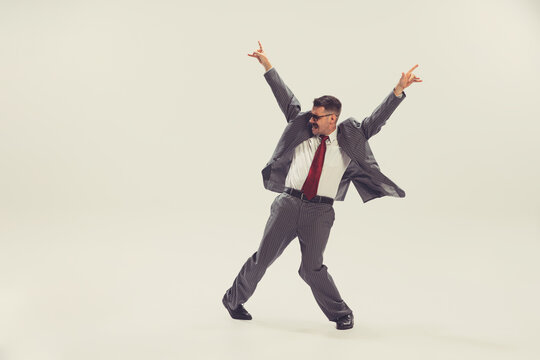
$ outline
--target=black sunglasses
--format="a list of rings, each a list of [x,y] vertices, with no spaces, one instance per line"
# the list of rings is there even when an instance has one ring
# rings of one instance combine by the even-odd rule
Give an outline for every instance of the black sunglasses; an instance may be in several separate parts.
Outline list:
[[[327,114],[319,116],[317,115],[312,114],[314,113],[309,112],[308,115],[316,121],[317,121],[322,118],[327,116],[334,115],[336,114],[333,113]]]

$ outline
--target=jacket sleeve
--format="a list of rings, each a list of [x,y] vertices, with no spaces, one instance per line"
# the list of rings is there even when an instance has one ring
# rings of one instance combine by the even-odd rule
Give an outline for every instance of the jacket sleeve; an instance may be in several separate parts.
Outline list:
[[[370,116],[364,119],[361,124],[361,128],[365,135],[366,139],[368,139],[379,132],[390,116],[397,107],[406,96],[405,92],[402,92],[401,98],[395,95],[392,90],[391,92],[383,101],[373,112]]]
[[[286,118],[287,122],[289,122],[297,116],[301,109],[301,106],[299,102],[292,92],[283,81],[273,66],[271,69],[264,73],[264,77],[270,86],[277,101],[280,107]]]

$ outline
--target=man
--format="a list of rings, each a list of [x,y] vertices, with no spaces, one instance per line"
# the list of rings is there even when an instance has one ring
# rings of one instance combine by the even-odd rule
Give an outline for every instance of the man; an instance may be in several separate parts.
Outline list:
[[[406,96],[403,90],[415,82],[422,82],[412,72],[418,65],[402,75],[397,85],[374,112],[360,123],[353,118],[349,118],[336,125],[341,109],[341,103],[337,98],[327,95],[315,99],[311,112],[302,112],[299,102],[271,65],[259,41],[259,49],[248,55],[258,59],[265,69],[264,76],[269,84],[288,123],[270,160],[262,172],[265,188],[280,193],[272,203],[271,210],[258,250],[246,261],[232,285],[221,300],[233,319],[249,320],[253,318],[242,305],[251,297],[266,270],[281,254],[294,237],[299,237],[302,257],[299,273],[310,287],[318,305],[329,320],[336,322],[336,329],[352,329],[354,322],[352,311],[342,299],[323,261],[323,254],[334,219],[333,201],[343,201],[349,185],[353,183],[364,202],[383,196],[405,197],[405,192],[380,172],[367,140],[378,132],[395,109]]]

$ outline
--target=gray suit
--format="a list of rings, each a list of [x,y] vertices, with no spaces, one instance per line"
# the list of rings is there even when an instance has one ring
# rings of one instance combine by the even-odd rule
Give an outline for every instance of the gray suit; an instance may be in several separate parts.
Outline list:
[[[340,122],[337,128],[337,136],[338,144],[351,159],[351,163],[343,175],[335,200],[340,201],[344,199],[350,183],[352,181],[364,202],[383,196],[405,197],[405,192],[381,172],[368,143],[368,139],[379,132],[381,128],[396,108],[406,96],[404,92],[401,98],[396,97],[392,91],[375,110],[370,116],[365,118],[361,123],[351,117]],[[270,160],[262,171],[264,185],[266,189],[277,192],[283,192],[286,177],[291,163],[295,147],[313,135],[309,121],[309,111],[301,112],[299,102],[280,77],[276,70],[273,68],[264,74],[288,122],[284,131]]]
[[[257,285],[270,265],[275,261],[294,238],[299,238],[302,255],[302,261],[298,272],[310,287],[319,306],[328,319],[333,321],[345,315],[352,314],[351,310],[342,299],[332,278],[323,262],[323,255],[335,215],[332,205],[325,203],[314,203],[294,197],[284,192],[285,182],[296,146],[313,136],[309,122],[309,112],[301,112],[299,102],[282,80],[273,67],[264,74],[288,122],[271,159],[262,172],[265,188],[280,193],[272,203],[270,216],[267,222],[258,250],[245,262],[230,288],[226,292],[225,299],[232,308],[247,301],[253,294]],[[374,112],[361,123],[352,118],[342,121],[337,128],[337,142],[351,160],[341,180],[335,200],[343,200],[351,180],[364,202],[383,196],[405,197],[404,191],[381,173],[368,144],[367,140],[379,131],[395,109],[405,97],[399,98],[391,92]]]

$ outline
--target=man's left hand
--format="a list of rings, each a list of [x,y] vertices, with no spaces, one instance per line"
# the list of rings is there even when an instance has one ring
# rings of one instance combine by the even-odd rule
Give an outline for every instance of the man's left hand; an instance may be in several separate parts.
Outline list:
[[[415,76],[412,72],[414,69],[418,67],[418,64],[417,64],[406,73],[401,72],[403,73],[399,81],[394,90],[394,94],[397,96],[401,95],[402,91],[413,83],[416,82],[422,82],[422,81],[419,77]]]

